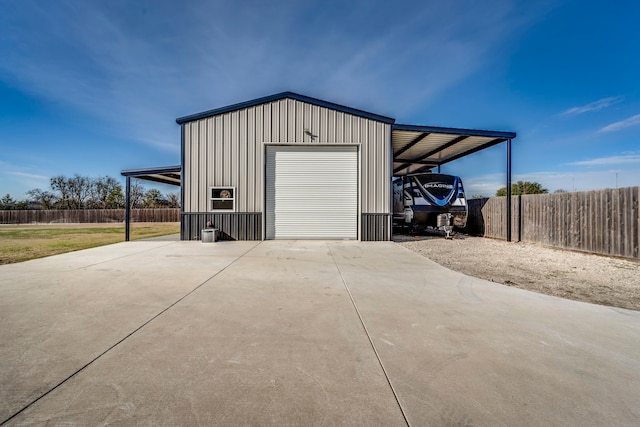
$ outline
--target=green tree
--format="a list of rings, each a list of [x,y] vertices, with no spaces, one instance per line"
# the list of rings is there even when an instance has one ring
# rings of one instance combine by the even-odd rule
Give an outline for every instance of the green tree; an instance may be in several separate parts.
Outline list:
[[[155,189],[149,189],[144,195],[143,200],[143,204],[142,202],[144,208],[154,208],[163,206],[166,203],[162,194],[159,190]]]
[[[122,187],[116,178],[106,176],[93,179],[91,185],[91,196],[89,204],[90,207],[101,209],[114,209],[124,207],[124,196]]]
[[[125,196],[122,187],[116,187],[106,196],[105,203],[106,208],[111,209],[124,208],[125,204]]]
[[[8,194],[7,194],[1,198],[0,199],[0,210],[10,210],[15,207],[16,201]]]
[[[544,194],[548,193],[548,189],[543,188],[541,184],[536,182],[523,181],[519,181],[511,185],[511,194],[514,195],[537,194]],[[507,187],[502,187],[496,191],[496,196],[507,196]]]

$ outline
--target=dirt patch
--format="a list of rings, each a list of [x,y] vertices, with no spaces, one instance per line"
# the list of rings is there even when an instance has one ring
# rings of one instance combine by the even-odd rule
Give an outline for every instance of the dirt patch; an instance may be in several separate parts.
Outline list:
[[[393,239],[403,246],[432,260],[437,263],[454,271],[506,285],[550,295],[586,302],[635,310],[640,310],[640,262],[603,256],[550,248],[530,243],[511,243],[487,238],[458,235],[454,240],[446,240],[440,236],[414,236],[396,235]]]

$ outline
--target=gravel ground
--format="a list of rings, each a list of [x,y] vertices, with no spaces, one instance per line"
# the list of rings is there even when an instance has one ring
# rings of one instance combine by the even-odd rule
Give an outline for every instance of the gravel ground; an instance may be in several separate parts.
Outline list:
[[[555,296],[586,302],[640,311],[640,261],[635,261],[550,248],[530,243],[514,243],[486,238],[469,236],[458,234],[453,240],[446,240],[441,236],[423,236],[395,235],[394,240],[403,246],[445,267],[468,275],[519,288]]]

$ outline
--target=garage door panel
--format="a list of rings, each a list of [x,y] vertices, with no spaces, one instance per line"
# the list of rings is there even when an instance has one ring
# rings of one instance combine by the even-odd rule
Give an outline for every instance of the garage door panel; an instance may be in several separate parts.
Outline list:
[[[335,239],[357,239],[358,207],[358,159],[356,146],[337,147],[333,146],[275,146],[267,148],[266,236],[269,239],[300,239],[304,238]]]

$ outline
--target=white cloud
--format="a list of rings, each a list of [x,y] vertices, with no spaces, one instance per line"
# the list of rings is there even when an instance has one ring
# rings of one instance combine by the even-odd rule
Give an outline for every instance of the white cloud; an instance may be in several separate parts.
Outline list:
[[[640,125],[640,113],[624,120],[613,123],[606,126],[602,128],[599,132],[609,132],[618,131],[630,127]]]
[[[640,154],[636,153],[630,153],[628,154],[618,155],[598,158],[574,162],[568,163],[568,165],[581,166],[607,166],[627,164],[640,163]]]
[[[506,186],[506,175],[493,173],[494,174],[483,174],[485,175],[466,177],[468,176],[462,176],[463,183],[466,195],[469,199],[473,196],[484,196],[489,197],[495,195],[498,189]]]
[[[8,174],[24,178],[35,180],[49,181],[49,177],[41,175],[34,174],[21,172],[9,171]]]
[[[624,97],[618,96],[616,97],[609,97],[598,100],[585,105],[571,108],[561,113],[562,116],[568,116],[577,115],[589,112],[601,110],[621,101]]]
[[[0,190],[2,194],[10,193],[15,198],[20,199],[24,199],[27,191],[36,188],[45,188],[49,187],[50,177],[34,173],[24,172],[16,170],[9,170],[5,169],[0,172],[0,180],[2,183]],[[12,168],[19,168],[21,166],[11,165],[5,162],[0,162]]]

